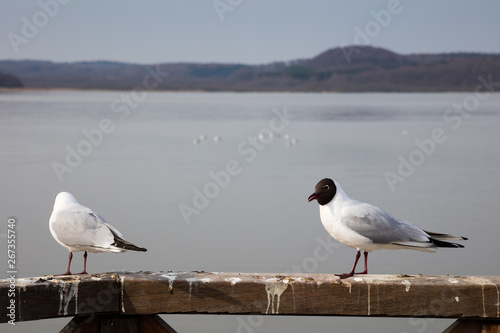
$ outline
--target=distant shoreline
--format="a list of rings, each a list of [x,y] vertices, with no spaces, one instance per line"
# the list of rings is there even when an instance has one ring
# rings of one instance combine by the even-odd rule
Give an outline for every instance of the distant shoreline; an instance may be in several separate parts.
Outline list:
[[[40,91],[63,90],[72,91],[81,90],[104,91],[136,91],[207,92],[310,92],[317,93],[358,92],[474,92],[477,86],[487,81],[492,83],[488,85],[495,88],[500,79],[500,54],[463,53],[439,54],[419,54],[401,55],[385,49],[367,46],[360,47],[352,46],[360,52],[346,54],[346,48],[333,48],[311,58],[257,65],[214,63],[166,63],[151,65],[102,61],[64,63],[30,60],[8,61],[0,61],[0,73],[4,74],[0,84],[5,87],[28,89]]]
[[[224,93],[247,94],[328,94],[435,94],[458,93],[471,93],[474,91],[466,91],[462,90],[452,91],[454,90],[446,91],[323,91],[319,92],[313,91],[233,91],[229,90],[225,91],[199,90],[176,90],[159,89],[148,91],[148,93],[159,93],[163,92],[174,93],[205,93],[209,94],[214,93]],[[36,87],[14,88],[0,87],[0,93],[9,92],[90,92],[123,92],[132,91],[132,89],[104,89],[92,88],[88,89],[70,88],[40,88]],[[497,94],[500,93],[495,91],[493,94]]]

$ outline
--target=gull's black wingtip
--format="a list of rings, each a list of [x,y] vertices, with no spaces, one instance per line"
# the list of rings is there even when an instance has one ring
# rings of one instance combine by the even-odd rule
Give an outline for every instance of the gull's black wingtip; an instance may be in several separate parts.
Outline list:
[[[143,252],[147,252],[147,249],[142,247],[137,246],[129,242],[125,243],[114,242],[118,245],[116,245],[114,246],[120,247],[124,249],[135,251]]]
[[[447,234],[432,232],[425,230],[424,230],[432,239],[439,240],[457,240],[459,241],[464,240],[468,240],[468,238],[466,237],[449,234]]]
[[[439,240],[431,238],[428,240],[436,246],[436,247],[449,248],[464,248],[464,246],[460,244],[449,242]],[[465,238],[464,240],[466,240]]]
[[[144,252],[147,252],[147,249],[139,246],[134,245],[134,244],[123,239],[119,237],[115,236],[115,241],[112,245],[116,247],[128,250]]]

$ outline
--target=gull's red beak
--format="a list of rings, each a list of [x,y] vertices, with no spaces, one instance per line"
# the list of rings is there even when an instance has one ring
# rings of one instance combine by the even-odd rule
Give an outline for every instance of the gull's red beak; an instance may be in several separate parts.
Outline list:
[[[310,201],[317,199],[317,196],[319,196],[315,193],[314,193],[308,197],[308,202],[312,202]]]

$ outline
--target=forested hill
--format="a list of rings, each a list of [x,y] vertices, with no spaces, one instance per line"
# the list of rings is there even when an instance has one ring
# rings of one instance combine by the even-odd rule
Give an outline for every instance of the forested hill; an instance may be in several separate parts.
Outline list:
[[[370,47],[353,46],[345,48],[336,48],[328,50],[312,58],[258,65],[210,63],[184,63],[138,64],[104,61],[61,63],[29,60],[19,61],[6,60],[0,62],[0,71],[20,78],[25,87],[32,88],[120,89],[128,90],[137,87],[158,90],[248,91],[432,91],[472,91],[477,88],[479,75],[487,79],[490,75],[494,82],[500,81],[500,54],[462,53],[401,55],[385,49]]]
[[[17,77],[11,74],[0,72],[0,87],[15,88],[23,87],[23,84],[21,80]]]

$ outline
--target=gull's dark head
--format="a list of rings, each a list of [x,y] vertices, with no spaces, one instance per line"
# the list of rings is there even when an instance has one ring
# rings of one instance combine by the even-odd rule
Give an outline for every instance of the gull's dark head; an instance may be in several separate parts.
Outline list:
[[[317,200],[320,205],[325,205],[329,203],[334,197],[337,191],[337,188],[333,179],[326,178],[319,181],[315,187],[315,192],[309,196],[308,201]]]

